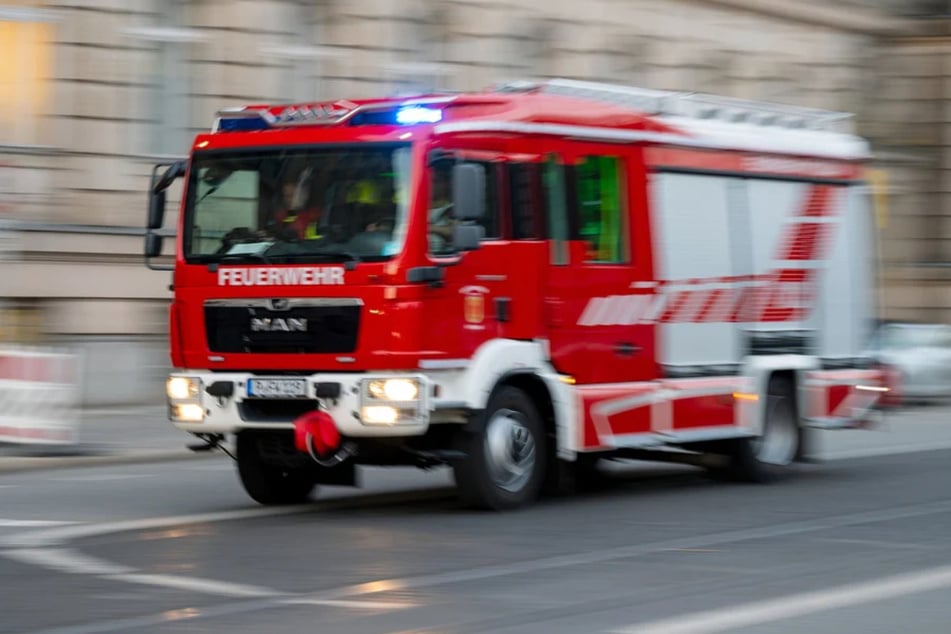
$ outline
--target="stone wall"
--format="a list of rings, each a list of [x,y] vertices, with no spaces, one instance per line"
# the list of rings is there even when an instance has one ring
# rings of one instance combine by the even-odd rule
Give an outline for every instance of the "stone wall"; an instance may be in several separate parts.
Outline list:
[[[889,317],[951,320],[951,278],[947,273],[951,183],[948,92],[949,40],[934,24],[896,18],[889,0],[831,3],[806,0],[475,0],[311,0],[68,0],[64,1],[0,0],[1,55],[24,62],[18,75],[0,73],[0,95],[6,82],[31,86],[0,101],[0,159],[0,223],[13,224],[14,261],[4,261],[4,294],[19,306],[40,311],[47,336],[82,346],[91,360],[128,364],[128,347],[142,341],[142,358],[153,358],[154,338],[164,336],[169,275],[145,270],[139,255],[149,169],[156,160],[186,153],[190,136],[209,127],[216,109],[252,102],[371,96],[425,88],[471,89],[510,79],[554,76],[613,81],[664,89],[698,90],[856,112],[860,131],[871,138],[889,178],[889,214],[881,232],[884,296]],[[127,393],[145,393],[147,382]]]

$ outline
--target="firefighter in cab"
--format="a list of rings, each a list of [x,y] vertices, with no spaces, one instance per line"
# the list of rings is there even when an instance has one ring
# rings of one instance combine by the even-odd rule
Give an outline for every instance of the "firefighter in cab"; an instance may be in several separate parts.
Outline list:
[[[307,166],[298,174],[288,174],[281,185],[281,204],[274,217],[274,230],[279,237],[290,240],[314,240],[322,238],[319,225],[322,214],[321,210],[310,201],[313,169]]]

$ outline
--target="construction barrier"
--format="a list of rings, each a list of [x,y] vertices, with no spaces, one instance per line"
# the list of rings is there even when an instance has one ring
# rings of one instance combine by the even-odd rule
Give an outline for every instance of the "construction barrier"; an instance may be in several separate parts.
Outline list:
[[[0,442],[27,444],[74,444],[78,442],[78,431],[80,416],[80,366],[78,356],[67,352],[38,348],[14,348],[0,347]]]

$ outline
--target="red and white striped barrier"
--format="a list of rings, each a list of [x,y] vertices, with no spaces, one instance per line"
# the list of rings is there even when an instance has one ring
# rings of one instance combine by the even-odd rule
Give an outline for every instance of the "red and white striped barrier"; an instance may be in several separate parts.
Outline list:
[[[43,349],[21,348],[0,348],[0,442],[31,444],[75,444],[78,439],[80,393],[80,370],[78,357],[73,354]]]

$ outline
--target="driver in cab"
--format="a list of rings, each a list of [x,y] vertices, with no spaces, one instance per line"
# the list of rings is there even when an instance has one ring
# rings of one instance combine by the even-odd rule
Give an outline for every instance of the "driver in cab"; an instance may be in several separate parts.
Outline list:
[[[312,168],[306,168],[298,175],[288,175],[281,187],[281,205],[275,214],[273,229],[277,236],[285,239],[296,240],[313,240],[321,238],[319,223],[322,215],[321,211],[317,206],[308,205],[312,179]]]

